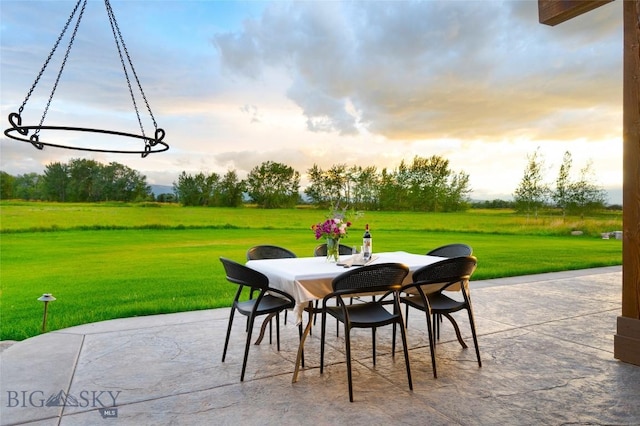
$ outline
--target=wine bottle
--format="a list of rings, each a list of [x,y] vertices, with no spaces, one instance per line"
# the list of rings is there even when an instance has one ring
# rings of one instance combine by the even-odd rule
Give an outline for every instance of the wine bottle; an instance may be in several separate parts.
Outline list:
[[[366,262],[367,261],[371,258],[372,252],[372,238],[369,230],[369,226],[370,225],[366,224],[365,231],[363,237],[363,258]]]

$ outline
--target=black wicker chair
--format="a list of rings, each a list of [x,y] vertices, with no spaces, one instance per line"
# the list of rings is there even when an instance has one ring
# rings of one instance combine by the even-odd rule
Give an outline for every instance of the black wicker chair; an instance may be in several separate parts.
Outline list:
[[[249,249],[246,254],[247,260],[271,259],[286,258],[297,258],[296,254],[289,250],[285,248],[277,246],[269,245],[257,245]]]
[[[289,250],[285,248],[277,246],[271,245],[257,245],[252,247],[247,251],[246,256],[247,260],[277,259],[282,258],[297,258],[296,254]],[[285,311],[284,320],[286,325],[288,315],[287,311]],[[253,297],[253,291],[251,291],[250,296]]]
[[[278,316],[281,311],[295,307],[295,299],[285,292],[269,287],[269,280],[265,275],[246,266],[226,258],[220,257],[226,273],[226,277],[229,282],[239,285],[231,309],[222,357],[224,363],[226,355],[235,312],[245,315],[248,319],[246,329],[247,334],[241,376],[243,382],[245,373],[254,322],[255,318],[262,315],[276,314],[276,338],[278,352],[280,348],[280,334]],[[244,286],[258,293],[257,297],[244,301],[240,300]]]
[[[351,341],[350,337],[352,328],[372,328],[373,361],[374,367],[376,362],[376,328],[383,326],[393,324],[392,351],[395,355],[395,325],[399,325],[401,332],[409,388],[413,390],[406,336],[399,303],[400,298],[399,293],[402,283],[409,271],[408,266],[398,263],[386,263],[366,266],[344,272],[332,281],[333,292],[323,299],[322,310],[321,352],[320,369],[321,375],[324,370],[324,355],[327,313],[344,324],[346,357],[348,380],[349,400],[353,402],[352,370],[351,361]],[[384,297],[374,301],[355,304],[348,304],[343,298],[366,292],[386,293]],[[393,311],[385,309],[385,301],[386,297],[392,297]],[[328,306],[328,300],[336,299],[336,306]]]
[[[427,255],[443,257],[451,258],[454,257],[467,256],[471,256],[473,251],[469,245],[461,243],[454,243],[441,246],[431,250],[425,254]]]
[[[462,310],[467,310],[479,367],[482,366],[478,344],[468,284],[470,278],[477,266],[477,259],[473,256],[464,256],[445,259],[441,261],[421,268],[413,272],[413,283],[407,285],[402,288],[403,295],[400,300],[407,305],[425,312],[426,316],[434,378],[437,377],[435,350],[436,335],[433,324],[439,315],[447,317],[454,327],[458,341],[465,349],[467,346],[462,338],[457,322],[450,314]],[[456,285],[459,287],[463,300],[457,300],[449,297],[442,292]]]
[[[327,254],[327,247],[326,243],[319,245],[315,247],[314,252],[314,256],[326,256]],[[353,251],[352,247],[343,244],[339,244],[338,251],[340,256],[341,255],[349,255],[353,254],[352,249]]]
[[[469,245],[461,243],[454,243],[441,246],[433,249],[426,253],[426,255],[450,258],[464,256],[471,256],[473,252],[472,248]],[[436,336],[439,338],[440,327],[439,326],[442,321],[441,317],[437,314],[436,319],[438,320],[434,322]],[[405,322],[408,327],[408,320],[409,310],[407,304],[405,312]],[[459,291],[460,289],[458,285],[454,285],[448,291]]]

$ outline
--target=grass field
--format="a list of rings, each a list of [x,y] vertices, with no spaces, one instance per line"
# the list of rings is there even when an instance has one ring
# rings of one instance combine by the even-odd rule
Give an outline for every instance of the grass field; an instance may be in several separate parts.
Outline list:
[[[85,323],[115,318],[229,306],[235,287],[226,282],[218,257],[223,256],[244,262],[246,249],[253,245],[270,243],[287,247],[301,256],[311,256],[317,243],[310,228],[311,224],[321,221],[327,212],[307,208],[284,210],[185,208],[172,205],[70,204],[1,202],[0,230],[0,339],[20,340],[39,334],[42,321],[42,304],[36,300],[42,293],[53,293],[57,300],[51,304],[47,329],[52,330]],[[481,279],[622,264],[621,241],[601,239],[600,233],[622,229],[620,211],[582,221],[576,218],[562,219],[555,216],[527,218],[508,211],[474,210],[466,213],[446,214],[395,212],[367,212],[355,220],[346,244],[359,245],[364,224],[370,223],[374,240],[374,251],[402,250],[423,253],[436,246],[452,242],[463,242],[472,245],[480,263],[473,279]],[[570,236],[572,230],[584,231],[582,236]]]

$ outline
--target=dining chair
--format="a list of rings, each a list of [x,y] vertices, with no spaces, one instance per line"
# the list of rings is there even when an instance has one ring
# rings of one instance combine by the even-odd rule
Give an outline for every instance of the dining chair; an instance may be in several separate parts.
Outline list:
[[[327,255],[327,244],[323,243],[315,247],[314,252],[314,256],[318,257]],[[339,244],[338,251],[340,255],[349,255],[353,254],[353,248],[349,246],[343,244]],[[356,254],[358,251],[356,249]]]
[[[344,325],[345,354],[347,366],[349,398],[353,403],[352,369],[351,360],[351,328],[370,328],[372,332],[373,365],[376,365],[376,331],[378,327],[393,324],[392,349],[392,354],[395,355],[395,344],[396,340],[395,325],[398,325],[401,331],[409,388],[413,390],[411,375],[406,334],[399,304],[400,298],[399,291],[405,278],[410,270],[406,265],[398,263],[382,263],[353,269],[339,275],[332,282],[332,293],[323,298],[322,307],[322,317],[320,373],[324,372],[324,360],[327,314],[331,315]],[[384,293],[384,296],[374,301],[355,304],[348,304],[344,298],[363,293]],[[392,312],[384,308],[387,296],[392,298],[393,308]],[[335,306],[327,303],[335,298]]]
[[[435,248],[426,253],[427,255],[443,257],[448,257],[446,258],[465,256],[471,256],[473,251],[469,245],[462,243],[452,243]]]
[[[246,256],[248,260],[272,259],[285,258],[295,258],[297,257],[295,253],[285,248],[279,246],[271,245],[257,245],[248,249]]]
[[[448,318],[454,327],[457,338],[463,348],[468,348],[462,338],[458,324],[451,314],[463,309],[467,311],[479,367],[482,367],[469,289],[469,280],[477,266],[477,259],[473,256],[451,257],[423,267],[413,272],[413,283],[404,286],[401,290],[403,294],[400,299],[406,305],[425,312],[432,361],[433,375],[437,378],[435,347],[436,334],[432,322],[436,322],[438,314]],[[462,300],[451,298],[443,293],[455,285],[459,285],[459,291],[462,295]]]
[[[453,244],[448,244],[437,247],[427,252],[426,255],[450,258],[464,256],[471,256],[473,252],[472,247],[463,243],[451,243]],[[442,317],[438,315],[434,323],[437,337],[439,337],[439,333],[440,329],[439,325],[442,321]],[[409,310],[407,305],[405,309],[405,323],[408,327],[408,320]],[[458,291],[460,290],[458,285],[454,285],[447,291]]]
[[[225,270],[227,280],[239,286],[236,292],[231,309],[222,357],[222,363],[225,359],[235,312],[242,314],[248,318],[246,329],[247,334],[241,376],[241,382],[244,378],[255,317],[265,315],[276,314],[276,332],[277,350],[280,351],[280,333],[278,317],[280,312],[287,309],[291,309],[296,305],[293,297],[285,292],[269,287],[269,279],[263,274],[246,266],[224,257],[219,257]],[[244,287],[258,293],[257,297],[246,300],[241,300]]]
[[[279,259],[280,258],[295,258],[297,257],[295,253],[283,247],[272,245],[257,245],[248,249],[246,256],[247,260]],[[284,320],[285,325],[287,321],[287,311],[285,311]],[[250,297],[253,297],[253,291],[250,292]]]

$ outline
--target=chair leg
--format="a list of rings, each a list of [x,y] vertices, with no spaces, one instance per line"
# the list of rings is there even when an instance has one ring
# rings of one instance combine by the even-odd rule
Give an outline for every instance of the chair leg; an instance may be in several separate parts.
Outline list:
[[[408,352],[408,346],[405,327],[400,320],[399,325],[401,332],[401,336],[403,344],[405,362],[406,366],[408,381],[409,386],[410,390],[413,390],[411,370],[410,369],[410,364]],[[395,339],[395,332],[394,334],[394,341]],[[395,329],[395,322],[394,327]]]
[[[225,360],[227,350],[230,337],[235,310],[235,306],[234,305],[231,309],[228,325],[223,352],[222,358],[222,362],[226,361]]]
[[[376,365],[376,329],[374,326],[372,329],[372,345],[373,363],[374,368]]]
[[[467,311],[468,311],[469,319],[470,324],[476,353],[479,367],[482,367],[481,359],[480,355],[479,348],[475,326],[475,324],[473,314],[471,308],[468,308]]]
[[[396,336],[396,325],[395,321],[392,325],[392,357],[395,357]]]
[[[444,316],[450,321],[454,328],[457,338],[459,342],[463,348],[467,348],[467,346],[463,339],[458,325],[454,318],[449,314],[445,313],[440,315],[440,317]]]
[[[432,366],[434,378],[437,378],[436,360],[435,349],[435,331],[432,325],[431,316],[429,312],[426,312],[426,315],[428,331],[430,349],[432,362]]]
[[[243,362],[243,364],[241,374],[241,381],[245,380],[244,379],[249,350],[251,339],[252,332],[254,321],[254,317],[250,316],[246,342],[245,347]]]
[[[321,332],[321,342],[320,363],[320,374],[323,374],[324,366],[324,359],[325,345],[326,323],[326,312],[322,311]]]
[[[279,311],[276,315],[276,334],[277,346],[277,350],[280,351],[280,336],[279,317]]]
[[[314,312],[318,310],[318,308],[319,300],[317,300],[315,301]],[[317,321],[317,317],[316,317],[315,313],[314,313],[313,318],[313,325],[315,326]]]
[[[405,317],[404,322],[405,320],[405,325],[408,329],[408,323],[409,309],[409,305],[407,304],[405,304]]]
[[[345,326],[345,351],[347,367],[349,396],[350,402],[353,402],[353,397],[352,374],[351,354],[350,337],[350,330],[345,323],[344,328]]]

